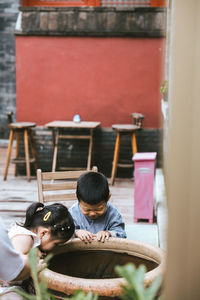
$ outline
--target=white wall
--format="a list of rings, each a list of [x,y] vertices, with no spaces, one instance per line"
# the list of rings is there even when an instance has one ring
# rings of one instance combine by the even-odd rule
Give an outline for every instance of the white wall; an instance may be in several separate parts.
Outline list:
[[[200,299],[200,0],[171,0],[172,11],[171,12],[172,22],[170,35],[172,42],[170,57],[169,74],[170,91],[169,100],[169,116],[168,131],[167,154],[167,172],[166,176],[167,194],[169,214],[168,237],[168,249],[167,270],[165,288],[165,295],[164,299],[174,300],[195,299]]]

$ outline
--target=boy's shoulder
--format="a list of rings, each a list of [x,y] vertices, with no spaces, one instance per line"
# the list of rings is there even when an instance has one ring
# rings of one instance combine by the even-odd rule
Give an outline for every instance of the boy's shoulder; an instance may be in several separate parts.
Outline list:
[[[78,210],[79,208],[79,202],[78,201],[76,202],[69,208],[69,212],[72,211]]]
[[[112,204],[109,202],[107,204],[107,210],[111,212],[118,213],[119,213],[117,208]]]

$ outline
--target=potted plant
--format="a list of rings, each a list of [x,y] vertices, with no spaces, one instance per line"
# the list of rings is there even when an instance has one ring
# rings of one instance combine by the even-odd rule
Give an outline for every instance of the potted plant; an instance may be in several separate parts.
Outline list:
[[[163,80],[162,84],[160,88],[161,95],[162,93],[163,95],[164,102],[165,101],[169,100],[168,99],[168,80]]]

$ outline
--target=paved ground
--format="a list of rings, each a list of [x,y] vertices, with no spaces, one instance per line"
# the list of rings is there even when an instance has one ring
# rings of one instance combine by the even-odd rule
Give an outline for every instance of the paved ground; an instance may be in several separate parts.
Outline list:
[[[133,223],[134,209],[134,183],[132,179],[116,179],[115,185],[110,187],[112,196],[110,201],[120,212],[125,222],[128,238],[146,242],[160,247],[166,250],[166,244],[167,212],[165,198],[164,184],[162,170],[157,168],[156,172],[155,185],[155,212],[157,221],[153,224],[149,224],[145,222]],[[8,228],[13,222],[23,220],[24,214],[26,209],[33,201],[37,201],[38,198],[37,193],[37,184],[36,177],[32,178],[31,182],[27,182],[26,177],[21,176],[15,177],[13,176],[14,172],[14,166],[10,164],[7,181],[3,181],[3,175],[4,171],[6,154],[7,150],[4,143],[0,142],[0,214],[4,221],[4,222]],[[12,213],[8,212],[12,209]]]

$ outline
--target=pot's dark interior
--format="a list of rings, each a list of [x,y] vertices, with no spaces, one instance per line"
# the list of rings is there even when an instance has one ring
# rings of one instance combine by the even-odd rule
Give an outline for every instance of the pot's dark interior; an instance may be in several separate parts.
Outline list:
[[[114,270],[116,265],[124,265],[130,262],[135,264],[135,266],[139,266],[140,264],[144,264],[149,272],[151,270],[158,266],[158,264],[154,262],[141,258],[134,256],[129,255],[125,253],[119,253],[110,251],[98,250],[69,252],[56,255],[52,258],[50,262],[49,269],[58,273],[74,277],[93,279],[114,278],[119,277]]]

